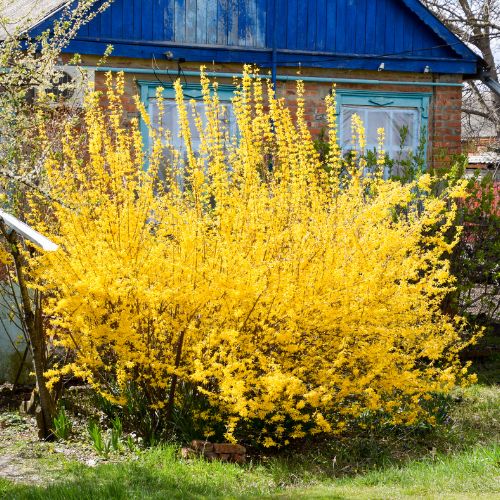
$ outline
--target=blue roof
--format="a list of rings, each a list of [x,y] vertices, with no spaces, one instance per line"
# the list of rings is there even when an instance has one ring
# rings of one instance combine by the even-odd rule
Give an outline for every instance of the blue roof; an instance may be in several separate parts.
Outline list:
[[[164,59],[165,52],[171,52],[174,58],[183,58],[190,62],[255,63],[265,67],[271,65],[274,47],[278,66],[293,66],[376,70],[383,61],[386,71],[401,71],[422,72],[427,65],[433,73],[476,75],[482,60],[450,31],[417,0],[114,0],[111,7],[82,28],[66,51],[84,54],[102,55],[108,43],[114,46],[114,55],[123,57]],[[37,27],[36,31],[49,28],[50,19]]]

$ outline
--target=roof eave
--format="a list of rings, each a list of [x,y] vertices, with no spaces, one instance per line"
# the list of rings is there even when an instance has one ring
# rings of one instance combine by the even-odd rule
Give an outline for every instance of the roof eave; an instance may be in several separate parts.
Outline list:
[[[36,31],[40,26],[47,22],[50,18],[54,16],[66,8],[70,4],[74,1],[72,0],[67,0],[60,5],[48,11],[44,14],[42,18],[38,19],[34,24],[28,25],[17,34],[22,35],[28,33],[32,31]],[[4,36],[4,33],[0,33],[0,43],[6,40],[8,36]]]
[[[479,60],[483,59],[467,46],[463,40],[462,40],[448,28],[425,6],[421,2],[420,0],[402,0],[404,4],[441,38],[448,42],[451,49],[464,58],[469,58],[473,57]]]

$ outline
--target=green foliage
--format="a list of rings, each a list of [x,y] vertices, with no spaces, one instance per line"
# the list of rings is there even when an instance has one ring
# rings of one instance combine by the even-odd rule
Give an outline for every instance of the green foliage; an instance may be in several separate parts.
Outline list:
[[[122,447],[121,441],[123,436],[123,429],[121,421],[118,416],[112,421],[112,425],[110,437],[110,441],[111,447],[113,451],[119,451]]]
[[[96,395],[95,403],[97,408],[105,414],[112,423],[114,428],[115,422],[119,422],[120,428],[120,438],[124,431],[136,433],[142,438],[145,443],[152,446],[161,439],[165,439],[172,436],[168,436],[162,431],[165,427],[165,423],[161,418],[160,412],[151,409],[148,404],[147,395],[134,383],[132,382],[127,384],[126,392],[127,398],[127,403],[122,406],[112,403],[100,395]],[[110,380],[110,384],[114,383]]]
[[[396,157],[392,158],[387,154],[385,154],[384,168],[387,176],[393,179],[406,183],[416,180],[420,175],[426,171],[426,160],[427,132],[425,128],[421,129],[418,146],[415,151],[405,152],[404,150],[409,131],[408,126],[403,126],[399,131],[400,137],[399,150]],[[314,140],[314,148],[318,152],[320,159],[324,166],[325,170],[329,170],[327,161],[330,150],[330,146],[326,130],[322,129],[319,134]],[[378,164],[378,153],[376,149],[367,149],[360,157],[366,161],[366,170],[373,172],[380,168]],[[346,152],[346,158],[350,158],[352,152]]]
[[[88,433],[90,437],[91,442],[96,452],[100,455],[107,457],[109,454],[111,449],[111,445],[110,441],[104,438],[102,431],[98,424],[95,422],[91,421],[88,426]]]
[[[0,493],[11,499],[55,499],[76,500],[101,498],[106,499],[140,499],[231,498],[367,498],[435,498],[438,491],[440,498],[496,498],[500,493],[497,478],[497,462],[500,457],[499,446],[482,446],[451,456],[436,453],[404,465],[392,465],[350,477],[335,478],[336,466],[332,460],[329,464],[330,474],[320,475],[311,463],[308,468],[299,472],[292,466],[276,461],[267,465],[252,465],[244,469],[232,464],[210,463],[203,461],[193,461],[188,463],[178,460],[175,447],[151,450],[136,463],[106,464],[91,469],[75,464],[65,480],[44,487],[22,486],[0,481]]]
[[[403,126],[400,131],[400,143],[399,147],[398,160],[392,159],[386,157],[386,162],[389,168],[389,176],[402,182],[411,182],[416,179],[426,171],[426,159],[427,131],[424,126],[420,131],[418,148],[414,151],[410,151],[406,156],[404,153],[404,146],[409,133],[408,126]]]
[[[327,160],[330,150],[330,145],[327,133],[323,127],[320,132],[318,136],[314,139],[313,143],[316,150],[320,156],[321,161],[326,165]]]
[[[150,447],[159,442],[171,441],[182,442],[188,442],[194,439],[200,439],[204,437],[203,430],[193,416],[198,412],[211,410],[207,398],[200,394],[195,385],[183,381],[179,384],[176,402],[173,410],[171,423],[165,421],[164,413],[151,409],[148,404],[147,397],[141,389],[133,382],[129,383],[126,390],[127,398],[127,403],[122,406],[111,403],[100,395],[95,396],[94,401],[97,409],[105,414],[107,418],[112,424],[112,434],[118,435],[123,445],[130,450],[136,449],[136,443],[130,434],[138,435],[146,446]],[[217,429],[217,436],[222,439],[226,428],[222,422]]]
[[[136,444],[132,435],[128,435],[125,441],[125,444],[129,452],[134,452],[138,449],[137,448]]]
[[[121,452],[125,446],[131,451],[135,451],[136,447],[133,437],[130,434],[125,440],[123,432],[123,426],[120,417],[116,416],[111,422],[111,428],[104,432],[102,428],[94,421],[89,422],[87,430],[92,444],[95,450],[98,454],[107,458],[111,452]]]
[[[67,440],[71,434],[72,430],[72,423],[65,411],[64,406],[61,406],[58,412],[53,421],[53,427],[52,432],[58,439],[63,440]]]
[[[164,446],[144,451],[134,460],[123,463],[103,464],[91,469],[76,462],[66,467],[64,474],[58,469],[58,481],[38,487],[31,484],[21,485],[0,479],[0,498],[19,499],[52,499],[139,498],[143,499],[184,498],[368,498],[481,498],[490,499],[499,497],[498,464],[500,457],[500,386],[485,387],[474,386],[458,393],[444,404],[450,422],[435,429],[420,431],[412,429],[397,434],[387,429],[385,434],[367,430],[364,434],[314,443],[306,443],[304,447],[269,457],[254,458],[244,467],[222,463],[211,463],[201,460],[179,461],[177,446]]]
[[[451,310],[467,317],[471,325],[492,328],[500,318],[500,302],[498,298],[500,294],[500,240],[498,236],[500,232],[500,183],[489,174],[482,178],[476,177],[470,179],[468,186],[469,198],[464,201],[457,214],[457,224],[463,228],[460,237],[459,243],[455,247],[451,256],[451,270],[457,279],[457,291],[449,297],[448,306]],[[460,165],[456,174],[458,177],[461,173]]]
[[[443,308],[450,314],[458,314],[466,318],[471,332],[484,327],[483,340],[475,347],[471,347],[462,355],[466,359],[483,359],[483,363],[495,366],[495,355],[498,359],[498,330],[500,318],[500,240],[498,236],[500,232],[500,184],[489,175],[481,179],[476,177],[470,180],[468,186],[469,196],[458,209],[454,230],[458,227],[461,231],[458,242],[450,256],[450,270],[456,279],[456,290],[447,297]],[[494,383],[499,381],[497,377],[489,381]],[[459,165],[457,177],[461,175],[461,169]],[[442,181],[443,186],[447,183]]]

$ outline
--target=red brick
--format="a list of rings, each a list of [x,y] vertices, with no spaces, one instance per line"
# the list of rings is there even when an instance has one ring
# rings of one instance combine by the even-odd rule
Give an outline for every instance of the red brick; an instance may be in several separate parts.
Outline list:
[[[190,448],[185,447],[181,449],[181,455],[183,459],[189,459],[196,458],[198,455],[198,453],[194,450]]]
[[[199,451],[200,452],[206,452],[204,453],[212,452],[214,448],[213,444],[207,441],[201,440],[193,440],[191,443],[191,447],[195,450]]]
[[[446,87],[383,85],[337,84],[337,89],[354,89],[378,91],[382,90],[398,92],[432,92],[429,123],[428,154],[432,164],[443,166],[446,162],[446,154],[443,160],[441,153],[442,149],[455,153],[461,150],[460,132],[461,128],[461,87]],[[324,99],[332,87],[331,83],[317,83],[305,82],[305,91],[306,119],[314,136],[326,127],[325,106]],[[301,73],[305,76],[323,76],[343,78],[353,78],[396,81],[400,80],[409,81],[430,82],[428,75],[391,72],[382,72],[309,69],[303,68]],[[125,111],[131,116],[136,112],[135,105],[131,96],[137,93],[136,79],[155,79],[146,75],[125,74],[125,87],[127,95],[125,102]],[[296,82],[277,82],[277,97],[284,97],[293,115],[297,109],[295,101]],[[95,82],[96,89],[105,90],[105,77],[104,73],[97,72]],[[111,58],[110,65],[115,66],[130,66],[129,60],[122,58]],[[237,72],[241,70],[237,65],[229,65],[225,67],[213,67],[213,71],[232,71]],[[461,78],[444,75],[438,79],[442,82],[448,82],[459,83]],[[199,63],[186,63],[185,70],[191,69],[195,70],[199,68]],[[287,72],[292,75],[298,74],[288,68],[281,68],[280,72]],[[146,68],[150,67],[150,61],[144,60],[141,65]],[[198,78],[192,77],[188,80],[195,83]],[[140,67],[141,60],[133,62]],[[222,79],[220,83],[233,83]]]
[[[247,449],[243,446],[238,444],[225,443],[221,443],[219,444],[214,444],[214,451],[219,454],[245,454]]]
[[[233,454],[232,457],[231,461],[232,461],[238,464],[242,464],[246,463],[246,455],[242,454]]]

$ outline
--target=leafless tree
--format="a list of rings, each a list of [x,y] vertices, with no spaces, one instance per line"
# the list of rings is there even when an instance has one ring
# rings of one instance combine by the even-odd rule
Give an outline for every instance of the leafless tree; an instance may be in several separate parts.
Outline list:
[[[489,77],[499,83],[500,34],[500,0],[422,0],[449,29],[466,42],[483,58],[487,65]],[[466,134],[477,137],[486,136],[496,136],[496,147],[500,148],[500,95],[493,92],[483,83],[471,80],[465,88],[463,105],[464,119],[464,130]]]

